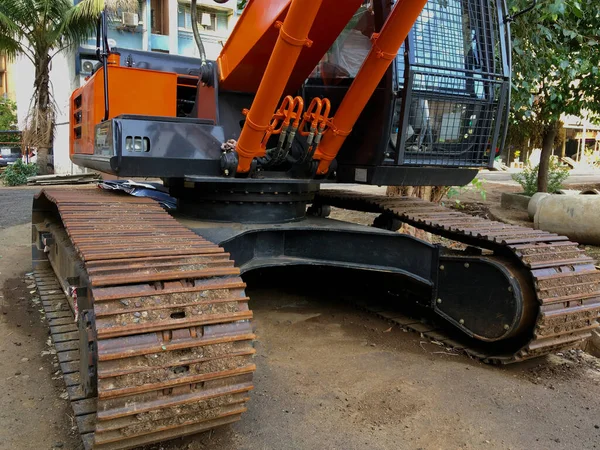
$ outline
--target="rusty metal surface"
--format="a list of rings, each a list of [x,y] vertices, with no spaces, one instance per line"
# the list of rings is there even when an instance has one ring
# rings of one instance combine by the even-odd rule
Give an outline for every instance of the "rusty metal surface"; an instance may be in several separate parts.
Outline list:
[[[340,190],[321,190],[314,201],[328,205],[348,209],[392,214],[401,221],[440,236],[470,245],[490,250],[499,255],[511,257],[530,278],[537,304],[537,318],[529,341],[516,351],[507,354],[499,353],[487,353],[464,347],[467,353],[487,361],[497,363],[509,363],[533,358],[575,345],[588,338],[594,328],[598,327],[598,319],[600,312],[600,271],[595,266],[594,260],[586,256],[577,243],[571,242],[566,237],[524,227],[508,225],[475,217],[414,198],[375,196]]]
[[[84,443],[94,449],[121,450],[199,432],[237,420],[245,410],[254,372],[252,318],[239,271],[223,250],[180,225],[150,199],[136,198],[97,191],[45,190],[40,194],[56,205],[63,226],[80,261],[84,266],[94,307],[93,339],[97,342],[97,397],[91,399],[75,395],[73,408],[86,411],[78,422]],[[64,372],[71,382],[79,376],[79,351],[73,348],[78,338],[76,333],[57,333],[68,315],[56,315],[56,344],[69,343]],[[65,298],[60,291],[59,308],[50,304],[49,314],[64,312]],[[37,283],[53,279],[48,273],[43,273]],[[93,400],[84,406],[74,402]]]

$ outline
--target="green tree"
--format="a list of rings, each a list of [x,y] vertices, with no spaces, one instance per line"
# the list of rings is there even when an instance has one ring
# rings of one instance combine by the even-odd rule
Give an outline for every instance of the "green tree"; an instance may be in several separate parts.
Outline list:
[[[592,118],[597,118],[600,113],[600,86],[597,82],[600,65],[600,11],[597,6],[597,0],[547,0],[539,2],[533,10],[518,18],[512,23],[513,61],[513,92],[512,109],[515,122],[530,121],[538,124],[541,137],[542,152],[538,180],[538,191],[546,192],[548,188],[548,178],[549,160],[560,124],[561,113],[582,116],[584,111]],[[513,13],[527,7],[531,0],[509,0],[509,9]]]
[[[48,151],[52,146],[55,123],[55,108],[50,87],[50,69],[52,60],[59,52],[78,45],[93,33],[98,16],[104,7],[104,0],[83,0],[76,5],[70,0],[0,0],[0,50],[10,58],[23,54],[33,64],[35,71],[32,99],[24,139],[25,145],[38,148],[38,163],[42,171],[46,171]],[[110,5],[115,8],[130,7],[133,1],[137,10],[137,0],[113,0]]]
[[[16,108],[16,104],[9,99],[5,98],[0,98],[0,130],[16,130],[17,121]]]
[[[15,131],[17,130],[17,124],[16,103],[7,98],[0,98],[0,143],[15,143],[20,142],[21,138],[19,134],[11,133],[3,133],[2,131],[8,130]]]

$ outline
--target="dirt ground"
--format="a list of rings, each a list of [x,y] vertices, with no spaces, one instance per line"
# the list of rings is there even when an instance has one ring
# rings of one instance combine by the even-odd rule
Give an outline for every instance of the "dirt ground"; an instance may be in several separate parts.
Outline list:
[[[248,409],[241,422],[204,434],[149,447],[144,450],[331,449],[600,449],[600,361],[580,351],[567,352],[509,367],[492,367],[427,342],[417,334],[405,331],[353,307],[347,293],[317,296],[315,287],[306,282],[303,289],[280,284],[270,290],[264,286],[269,274],[248,279],[257,337],[255,389]],[[47,343],[48,333],[40,315],[40,308],[26,273],[30,271],[28,211],[33,190],[0,190],[0,312],[0,449],[80,449],[56,364]],[[358,215],[345,218],[370,223],[371,218]]]

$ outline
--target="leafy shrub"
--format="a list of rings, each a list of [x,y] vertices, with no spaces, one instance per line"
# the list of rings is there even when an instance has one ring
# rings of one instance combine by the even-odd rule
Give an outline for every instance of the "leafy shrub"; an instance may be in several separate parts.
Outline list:
[[[568,167],[561,165],[558,161],[556,157],[550,158],[548,178],[548,193],[554,193],[563,188],[562,183],[568,178],[569,174]],[[534,195],[537,191],[537,188],[539,165],[534,167],[527,166],[522,172],[513,174],[511,178],[522,186],[525,195],[530,196]]]
[[[28,164],[23,163],[19,158],[14,164],[7,166],[1,177],[5,185],[9,186],[13,186],[22,185],[27,183],[27,178],[37,175],[38,171],[38,165],[34,163]]]
[[[474,178],[468,185],[464,186],[454,186],[449,188],[446,197],[450,200],[454,200],[455,204],[453,205],[458,208],[462,208],[463,206],[461,202],[457,197],[464,193],[469,192],[477,192],[481,197],[484,202],[487,198],[487,192],[484,185],[485,184],[485,180]],[[445,206],[444,201],[441,205]]]

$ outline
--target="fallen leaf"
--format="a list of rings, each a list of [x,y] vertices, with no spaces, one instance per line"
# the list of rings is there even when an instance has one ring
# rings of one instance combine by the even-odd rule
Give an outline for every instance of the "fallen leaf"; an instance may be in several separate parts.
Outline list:
[[[393,327],[391,327],[383,331],[384,333],[391,332],[391,331]]]

